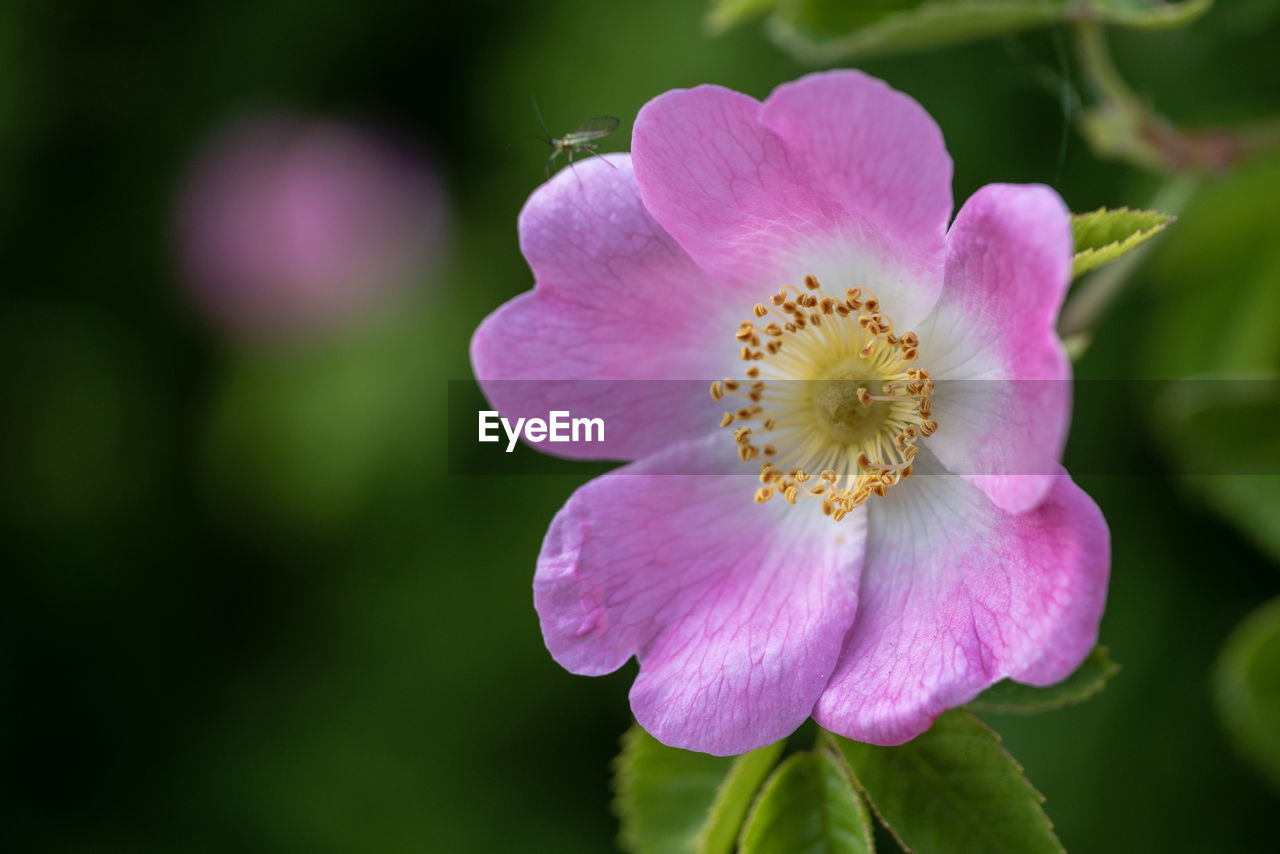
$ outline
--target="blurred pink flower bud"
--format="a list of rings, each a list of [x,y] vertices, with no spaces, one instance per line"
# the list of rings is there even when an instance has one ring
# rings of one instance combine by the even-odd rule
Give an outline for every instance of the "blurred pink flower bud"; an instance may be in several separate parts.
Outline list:
[[[335,326],[385,299],[426,274],[441,250],[446,228],[446,205],[440,181],[426,162],[388,140],[340,123],[270,115],[241,122],[224,130],[199,154],[183,185],[178,208],[178,237],[181,266],[195,303],[220,326],[238,333],[270,335]]]

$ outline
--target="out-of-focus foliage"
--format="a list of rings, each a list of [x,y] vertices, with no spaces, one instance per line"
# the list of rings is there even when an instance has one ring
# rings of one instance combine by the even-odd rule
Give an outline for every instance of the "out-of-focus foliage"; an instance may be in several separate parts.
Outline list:
[[[239,516],[265,516],[271,523],[323,529],[349,516],[387,477],[407,475],[406,466],[424,477],[429,471],[429,450],[444,432],[426,395],[409,392],[415,374],[425,383],[429,364],[441,357],[431,334],[431,322],[421,306],[401,305],[399,316],[371,324],[366,322],[340,336],[250,348],[231,360],[210,399],[202,471],[212,499],[227,512]]]
[[[721,31],[769,12],[767,27],[774,41],[802,61],[818,64],[858,61],[878,56],[927,49],[1081,19],[1137,28],[1160,28],[1182,26],[1208,11],[1213,0],[1182,0],[1173,4],[1162,0],[930,0],[876,0],[854,3],[824,0],[713,0],[708,21],[713,30]]]
[[[1188,475],[1184,481],[1190,495],[1206,501],[1280,560],[1280,442],[1271,426],[1280,410],[1280,338],[1275,327],[1280,314],[1280,158],[1273,157],[1244,167],[1231,177],[1208,182],[1188,206],[1146,275],[1154,317],[1147,336],[1144,365],[1149,377],[1196,379],[1191,382],[1173,384],[1152,415],[1157,434],[1166,444],[1172,461]]]
[[[1103,208],[1093,212],[1072,215],[1071,221],[1075,246],[1072,275],[1077,277],[1131,251],[1163,229],[1172,218],[1158,211],[1134,211],[1124,208],[1109,210]]]
[[[1280,794],[1280,677],[1280,600],[1276,598],[1249,616],[1230,637],[1215,668],[1214,679],[1215,698],[1217,709],[1241,756],[1261,771]]]
[[[1097,646],[1071,676],[1056,685],[1038,688],[1006,680],[994,685],[969,704],[974,711],[1010,714],[1031,714],[1058,709],[1087,701],[1104,689],[1107,682],[1119,672],[1120,667],[1111,660],[1105,647]]]

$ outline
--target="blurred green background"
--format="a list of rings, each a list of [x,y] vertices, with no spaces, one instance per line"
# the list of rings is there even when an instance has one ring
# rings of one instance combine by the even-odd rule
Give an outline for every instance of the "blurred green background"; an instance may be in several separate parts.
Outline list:
[[[515,215],[544,174],[531,93],[555,133],[601,113],[623,119],[604,150],[626,150],[633,115],[646,100],[669,88],[714,81],[760,97],[806,70],[769,43],[758,25],[709,38],[697,2],[621,4],[567,0],[433,4],[239,0],[220,3],[7,3],[0,7],[0,275],[4,282],[0,508],[5,572],[2,718],[6,850],[67,852],[611,851],[609,764],[628,719],[630,672],[592,680],[565,674],[543,650],[529,590],[535,555],[551,515],[594,468],[566,466],[564,476],[451,476],[447,437],[448,381],[470,379],[466,343],[481,318],[533,283],[516,244]],[[1211,665],[1230,630],[1279,586],[1266,532],[1280,526],[1275,506],[1187,485],[1167,444],[1160,415],[1121,396],[1081,395],[1067,458],[1112,525],[1114,582],[1101,636],[1124,672],[1088,705],[1030,719],[990,719],[1042,793],[1064,844],[1073,851],[1273,851],[1277,798],[1230,748],[1210,705]],[[1105,380],[1280,368],[1280,275],[1276,257],[1280,167],[1265,158],[1234,173],[1188,179],[1098,159],[1071,127],[1077,81],[1060,32],[1053,30],[869,62],[861,67],[917,98],[941,124],[954,160],[957,201],[989,181],[1052,183],[1075,211],[1179,197],[1187,206],[1098,328],[1078,376]],[[371,129],[434,167],[445,192],[449,228],[398,298],[310,334],[247,334],[213,318],[187,283],[176,219],[185,178],[208,143],[239,117],[279,113]],[[1280,114],[1280,25],[1273,2],[1221,6],[1185,31],[1115,34],[1116,59],[1134,87],[1176,120],[1198,125]],[[1275,424],[1224,421],[1228,427],[1275,448]],[[1193,334],[1204,309],[1232,327],[1220,337]],[[1231,501],[1248,500],[1253,523],[1235,527]]]

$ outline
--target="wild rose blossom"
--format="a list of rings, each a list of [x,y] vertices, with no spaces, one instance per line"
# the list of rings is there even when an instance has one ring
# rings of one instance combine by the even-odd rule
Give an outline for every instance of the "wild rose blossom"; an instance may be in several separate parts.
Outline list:
[[[610,443],[553,446],[570,457],[617,456],[635,461],[580,488],[554,518],[538,559],[533,591],[545,641],[555,659],[574,674],[607,674],[635,655],[641,667],[629,697],[639,723],[666,744],[718,754],[736,754],[783,738],[810,715],[826,729],[861,741],[895,745],[922,733],[936,716],[1004,678],[1042,686],[1066,678],[1094,645],[1109,572],[1109,533],[1099,511],[1059,466],[1070,418],[1070,366],[1053,326],[1071,274],[1072,240],[1064,202],[1044,186],[989,185],[974,193],[951,225],[951,163],[937,125],[914,100],[861,73],[835,70],[782,85],[764,102],[713,85],[668,92],[648,103],[635,119],[632,154],[580,162],[532,194],[519,219],[520,240],[537,285],[487,317],[472,340],[473,367],[491,401],[503,412],[585,411],[607,418]],[[685,394],[687,384],[638,380],[703,380],[699,396]]]

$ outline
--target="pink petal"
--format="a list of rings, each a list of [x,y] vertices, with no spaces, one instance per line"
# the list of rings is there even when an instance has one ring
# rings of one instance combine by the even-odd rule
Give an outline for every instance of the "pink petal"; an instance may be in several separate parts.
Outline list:
[[[721,755],[741,753],[785,737],[807,718],[830,674],[855,611],[864,532],[859,522],[835,525],[814,507],[790,507],[778,499],[761,506],[751,500],[758,481],[751,475],[650,475],[645,472],[705,467],[710,459],[724,471],[742,471],[731,437],[716,436],[631,465],[593,481],[575,493],[553,522],[539,559],[534,590],[546,644],[557,661],[572,672],[593,675],[612,671],[636,654],[641,670],[631,692],[632,707],[640,724],[665,744]]]
[[[896,253],[908,259],[920,280],[932,282],[952,212],[952,165],[939,126],[915,100],[875,78],[853,70],[835,70],[810,75],[777,88],[763,105],[759,121],[780,137],[791,159],[807,163],[848,219],[883,233]],[[906,317],[922,317],[938,292],[909,295],[918,299],[894,311]],[[876,292],[879,284],[865,281],[863,285]]]
[[[1035,506],[1054,485],[1069,427],[1071,407],[1071,367],[1055,331],[1056,318],[1070,280],[1073,246],[1068,212],[1059,195],[1045,186],[988,185],[977,192],[963,207],[949,233],[945,288],[932,315],[918,330],[922,342],[920,361],[938,383],[932,406],[940,428],[927,444],[950,471],[966,476],[1000,506],[1015,513]]]
[[[940,712],[968,701],[994,682],[1007,677],[1034,685],[1048,685],[1067,677],[1095,645],[1109,573],[1109,532],[1096,505],[1064,474],[1053,478],[1049,492],[1036,510],[1012,515],[994,506],[978,489],[955,475],[925,475],[914,477],[868,505],[870,513],[866,561],[860,609],[830,684],[818,702],[813,716],[821,726],[854,739],[879,744],[900,744],[925,731]]]
[[[534,193],[521,213],[519,226],[522,249],[537,279],[535,291],[518,296],[484,320],[470,344],[473,366],[488,399],[505,417],[546,417],[551,410],[568,410],[576,416],[605,418],[605,443],[544,445],[540,448],[571,457],[637,458],[685,438],[716,431],[723,410],[708,395],[710,381],[740,371],[734,334],[750,313],[753,301],[732,299],[730,290],[699,268],[643,208],[628,156],[615,155],[576,162]]]
[[[911,325],[924,316],[940,289],[944,227],[950,213],[950,163],[936,125],[914,101],[859,73],[842,72],[810,76],[781,88],[763,105],[748,96],[715,86],[668,92],[645,105],[636,119],[632,142],[637,174],[647,208],[702,266],[733,280],[755,283],[762,295],[782,284],[796,284],[807,274],[816,274],[831,294],[856,286],[873,289],[898,321]]]

